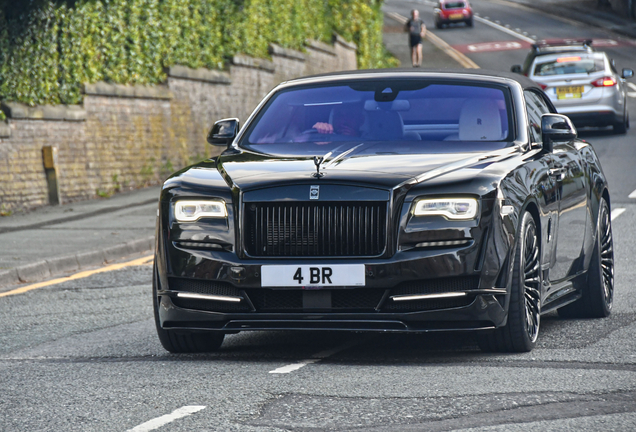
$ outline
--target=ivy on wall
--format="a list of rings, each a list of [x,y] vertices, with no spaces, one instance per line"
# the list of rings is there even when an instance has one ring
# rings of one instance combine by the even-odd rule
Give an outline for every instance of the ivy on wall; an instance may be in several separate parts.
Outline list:
[[[177,64],[195,68],[221,69],[233,54],[242,53],[257,57],[268,57],[268,45],[273,42],[287,48],[302,49],[307,38],[329,42],[334,31],[358,45],[358,63],[360,68],[394,67],[396,60],[387,55],[382,43],[382,25],[381,0],[23,0],[0,0],[0,100],[23,102],[29,104],[76,104],[82,102],[81,85],[102,80],[122,84],[156,84],[165,81],[165,68]]]

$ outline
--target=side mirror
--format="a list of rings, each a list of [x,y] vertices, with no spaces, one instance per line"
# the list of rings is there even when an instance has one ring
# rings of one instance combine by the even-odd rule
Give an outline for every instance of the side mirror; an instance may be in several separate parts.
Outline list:
[[[576,129],[569,118],[567,116],[558,114],[542,114],[541,123],[543,147],[546,152],[552,152],[553,148],[553,142],[571,141],[577,137],[577,133]]]
[[[521,74],[522,72],[521,66],[519,65],[513,65],[510,70],[514,73],[518,73]]]
[[[237,135],[240,127],[238,118],[230,118],[228,119],[223,119],[215,122],[208,135],[207,138],[209,144],[221,146],[229,146]]]
[[[634,75],[634,70],[628,68],[624,68],[623,70],[622,68],[622,75],[621,75],[623,79],[628,79],[633,77]]]

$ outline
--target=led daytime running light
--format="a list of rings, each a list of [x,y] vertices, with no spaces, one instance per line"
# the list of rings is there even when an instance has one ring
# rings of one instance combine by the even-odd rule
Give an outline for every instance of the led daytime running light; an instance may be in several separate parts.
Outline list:
[[[175,217],[180,222],[192,222],[204,217],[221,218],[227,217],[227,212],[225,204],[223,201],[204,201],[184,200],[175,202]]]
[[[440,215],[452,220],[469,220],[475,218],[477,214],[477,200],[473,198],[449,198],[447,199],[422,199],[416,202],[414,212],[414,216],[421,216]]]

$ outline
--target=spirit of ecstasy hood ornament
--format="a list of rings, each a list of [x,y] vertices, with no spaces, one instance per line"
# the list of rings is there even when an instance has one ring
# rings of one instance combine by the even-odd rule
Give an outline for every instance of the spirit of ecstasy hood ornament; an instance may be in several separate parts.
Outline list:
[[[311,175],[316,178],[320,178],[324,176],[325,174],[320,172],[320,166],[325,159],[325,157],[329,155],[331,153],[328,153],[328,154],[322,157],[314,156],[314,163],[316,167],[316,172]]]

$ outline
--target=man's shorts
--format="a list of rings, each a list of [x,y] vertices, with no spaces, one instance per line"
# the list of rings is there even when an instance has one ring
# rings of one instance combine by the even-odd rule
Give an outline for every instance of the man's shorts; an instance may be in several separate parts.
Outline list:
[[[411,48],[421,44],[422,43],[422,39],[420,34],[414,34],[416,35],[411,34],[410,37],[410,44]]]

